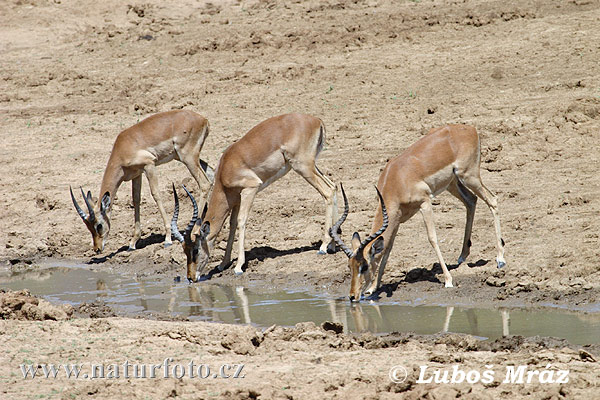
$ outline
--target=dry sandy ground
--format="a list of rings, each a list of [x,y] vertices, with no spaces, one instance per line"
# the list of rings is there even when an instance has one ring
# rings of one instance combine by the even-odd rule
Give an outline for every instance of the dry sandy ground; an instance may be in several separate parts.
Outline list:
[[[62,309],[17,292],[0,294],[0,314],[3,318],[56,319],[44,321],[0,320],[0,333],[4,346],[0,361],[0,376],[3,380],[0,392],[1,398],[48,398],[73,399],[87,397],[98,399],[130,398],[151,399],[176,397],[192,399],[368,399],[417,398],[440,399],[460,398],[475,399],[527,399],[593,398],[597,396],[600,375],[595,358],[587,349],[579,349],[557,339],[510,337],[487,343],[466,335],[417,336],[393,334],[377,337],[367,334],[349,336],[335,331],[342,326],[331,324],[318,328],[312,322],[299,324],[292,328],[272,327],[262,331],[252,327],[205,323],[170,322],[116,318],[96,319],[84,318],[65,320],[73,309]],[[45,379],[43,366],[36,369],[36,377],[24,379],[21,365],[44,365],[54,363],[58,369],[56,378]],[[460,383],[426,383],[436,370],[447,373],[451,381],[453,368],[466,374]],[[526,372],[523,382],[514,382],[507,371],[521,366],[528,371],[548,372],[533,377],[528,384]],[[59,365],[80,365],[79,379],[67,378],[66,369]],[[486,380],[475,378],[486,371],[490,374]],[[390,371],[401,371],[394,375],[399,382],[390,380]],[[162,365],[153,369],[155,379],[151,378],[151,365]],[[568,371],[564,383],[559,371]],[[143,364],[146,369],[146,379],[142,379]],[[453,379],[461,381],[457,372]],[[465,381],[468,375],[473,383]],[[421,377],[422,367],[427,368]]]
[[[482,179],[499,197],[508,268],[496,272],[492,217],[481,201],[475,219],[470,264],[451,270],[457,288],[445,290],[419,215],[401,227],[384,278],[382,297],[410,300],[417,297],[443,303],[538,306],[549,302],[581,309],[598,302],[600,292],[599,248],[600,180],[597,150],[600,134],[600,2],[592,0],[456,1],[253,1],[235,2],[171,1],[10,0],[0,3],[0,136],[0,259],[5,270],[64,259],[138,275],[184,275],[184,257],[178,246],[162,249],[162,223],[145,182],[142,194],[143,247],[135,252],[123,251],[132,233],[133,214],[129,184],[123,185],[113,208],[111,233],[104,255],[93,256],[89,234],[74,210],[68,192],[69,185],[85,187],[96,195],[114,137],[123,129],[153,113],[178,108],[192,109],[208,118],[212,129],[201,155],[214,167],[225,147],[263,119],[295,110],[321,117],[327,126],[327,144],[319,159],[319,167],[335,182],[343,181],[351,203],[351,213],[344,227],[346,241],[353,230],[368,231],[377,204],[373,187],[384,164],[433,127],[449,123],[475,124],[482,139]],[[345,254],[317,256],[325,208],[319,194],[292,172],[257,196],[247,228],[247,272],[235,278],[230,269],[211,277],[217,282],[264,282],[279,287],[303,287],[337,296],[346,295],[349,283]],[[449,264],[460,252],[466,211],[458,201],[444,193],[434,209],[440,245]],[[159,167],[163,202],[171,201],[171,182],[197,189],[183,164],[173,163]],[[118,320],[108,322],[120,338],[128,325],[155,332],[162,323]],[[332,354],[342,366],[357,365],[373,356],[367,350]],[[48,325],[48,330],[65,329],[78,342],[77,329],[87,330],[87,320]],[[22,334],[17,343],[28,346],[38,343],[39,335]],[[24,332],[28,323],[4,323],[4,330]],[[393,357],[401,360],[406,347],[397,347]],[[223,252],[217,249],[210,266],[216,266]],[[307,384],[311,378],[305,369],[297,375]],[[189,204],[184,202],[181,219],[190,216]],[[415,354],[424,354],[414,341]],[[104,390],[122,390],[121,384]],[[384,382],[386,366],[378,379]],[[30,385],[21,385],[24,396]]]

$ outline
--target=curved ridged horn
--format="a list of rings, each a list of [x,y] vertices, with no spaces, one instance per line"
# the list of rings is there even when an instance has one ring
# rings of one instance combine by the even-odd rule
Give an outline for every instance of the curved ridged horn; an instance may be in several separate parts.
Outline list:
[[[177,227],[177,221],[179,213],[179,203],[177,193],[174,184],[173,185],[173,191],[175,204],[174,211],[171,223],[171,233],[174,238],[180,242],[184,242],[184,238],[179,231]]]
[[[77,203],[73,193],[72,190],[71,185],[70,187],[70,193],[72,201],[80,217],[84,220],[86,220],[87,216],[86,214]]]
[[[344,201],[344,212],[340,218],[329,230],[329,234],[340,247],[350,259],[353,255],[353,251],[347,246],[343,243],[342,239],[338,236],[338,231],[340,227],[346,219],[349,212],[349,208],[348,201],[343,188],[343,186],[340,182],[340,186],[342,193]]]
[[[376,186],[376,190],[382,207],[383,223],[380,229],[367,237],[361,242],[359,247],[356,254],[360,254],[365,247],[371,242],[379,236],[387,229],[389,221],[385,204],[381,194]]]
[[[184,185],[182,185],[184,189],[191,201],[193,205],[193,215],[184,233],[184,237],[189,237],[191,231],[195,224],[198,218],[198,207],[196,202],[194,198]]]
[[[89,219],[90,221],[94,221],[95,220],[95,216],[93,208],[90,203],[88,198],[84,193],[83,189],[80,186],[81,193],[84,199],[84,201],[88,209],[89,213]],[[91,198],[91,194],[88,190],[88,194],[89,198]]]

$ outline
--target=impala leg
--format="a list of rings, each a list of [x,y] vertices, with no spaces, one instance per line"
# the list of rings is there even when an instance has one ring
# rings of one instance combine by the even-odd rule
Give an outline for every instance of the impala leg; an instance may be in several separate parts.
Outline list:
[[[232,210],[230,217],[230,224],[227,242],[225,254],[224,258],[219,266],[219,270],[222,271],[231,261],[232,249],[238,222],[238,218],[240,206],[236,205]]]
[[[238,240],[238,257],[234,272],[237,275],[241,275],[243,272],[242,268],[245,263],[245,255],[244,246],[246,222],[254,199],[259,190],[259,187],[252,187],[248,188],[244,188],[241,192],[241,196],[237,221],[239,231]]]
[[[326,203],[325,230],[324,228],[322,243],[318,252],[318,254],[326,254],[328,249],[333,252],[335,249],[335,242],[329,235],[329,230],[337,218],[336,192],[336,188],[332,181],[321,173],[313,162],[310,167],[303,165],[292,165],[292,168],[296,171],[321,194]]]
[[[502,238],[498,207],[497,197],[483,185],[479,176],[472,176],[468,175],[463,178],[463,184],[477,196],[481,198],[488,206],[493,216],[497,242],[497,249],[498,253],[497,258],[497,264],[498,268],[503,268],[506,264],[504,257],[504,242]]]
[[[422,215],[425,223],[426,228],[429,241],[435,251],[441,266],[443,272],[445,283],[445,287],[453,287],[452,282],[452,278],[443,259],[443,257],[439,247],[436,233],[434,223],[433,212],[431,203],[429,199],[420,205],[420,210]]]
[[[170,226],[170,222],[169,218],[166,213],[161,200],[158,188],[158,180],[156,174],[156,168],[154,164],[149,164],[145,166],[144,171],[148,180],[150,188],[151,194],[156,203],[164,223],[165,231],[165,239],[164,246],[167,247],[172,244]]]
[[[476,207],[477,197],[462,184],[457,179],[448,187],[448,191],[465,205],[466,209],[466,222],[462,250],[457,262],[458,265],[462,264],[466,259],[470,253],[472,226]]]
[[[446,315],[442,330],[443,333],[447,333],[449,329],[449,327],[450,321],[454,311],[454,307],[450,306],[448,306],[446,310]]]
[[[212,184],[205,172],[201,167],[200,163],[199,158],[195,157],[187,157],[187,156],[180,160],[187,168],[197,183],[202,193],[204,198],[206,199],[211,188]],[[199,208],[202,210],[203,206]]]
[[[365,292],[365,296],[370,296],[380,288],[383,274],[389,258],[400,224],[408,220],[416,213],[416,209],[398,209],[390,204],[388,208],[389,226],[382,236],[384,241],[384,251],[375,255],[370,263],[371,273],[378,275],[373,275],[371,283]],[[373,230],[377,229],[382,222],[381,206],[379,206],[373,224]]]
[[[510,334],[509,330],[510,318],[509,311],[507,310],[502,309],[501,311],[503,331],[503,336],[509,336]]]
[[[129,245],[129,250],[135,250],[137,241],[141,238],[140,210],[141,194],[142,180],[142,176],[140,175],[132,180],[132,197],[134,208],[134,233]]]
[[[251,319],[249,311],[249,303],[248,298],[244,291],[244,287],[239,286],[235,288],[236,295],[240,298],[242,307],[244,321],[244,324],[252,324]]]

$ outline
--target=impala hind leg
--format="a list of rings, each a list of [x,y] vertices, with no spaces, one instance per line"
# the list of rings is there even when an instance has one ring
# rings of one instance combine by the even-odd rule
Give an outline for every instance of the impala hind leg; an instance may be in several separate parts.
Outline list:
[[[132,197],[134,209],[134,233],[129,245],[129,250],[135,250],[137,241],[141,238],[140,210],[141,194],[142,180],[142,176],[140,175],[132,180]]]
[[[498,253],[497,258],[497,264],[498,268],[503,268],[506,264],[504,257],[504,240],[502,239],[497,197],[483,185],[478,174],[466,174],[465,176],[461,176],[462,183],[478,197],[480,197],[488,206],[493,216],[497,242],[496,244]]]
[[[462,250],[457,262],[458,265],[462,264],[466,259],[470,253],[472,226],[476,207],[477,197],[471,192],[457,179],[448,187],[448,191],[465,205],[466,209],[466,222]]]
[[[246,222],[254,199],[259,190],[259,187],[242,188],[237,223],[239,232],[238,237],[238,258],[233,272],[237,275],[241,275],[243,272],[242,268],[245,263],[245,253],[244,246]]]
[[[194,179],[197,183],[206,202],[211,186],[212,188],[212,183],[205,171],[201,166],[199,158],[193,157],[188,157],[188,156],[181,158],[181,154],[180,156],[181,162],[185,165]],[[202,211],[203,206],[199,207]]]
[[[169,218],[166,213],[160,198],[160,194],[158,188],[158,180],[156,174],[156,168],[154,164],[149,164],[145,166],[144,171],[148,180],[150,188],[151,194],[156,203],[164,223],[165,231],[165,237],[164,246],[169,247],[172,243],[171,237],[170,222]]]
[[[421,204],[420,209],[422,215],[425,223],[426,228],[429,241],[435,251],[441,266],[443,272],[445,283],[445,287],[453,287],[452,281],[452,277],[449,272],[445,263],[441,252],[439,246],[434,224],[432,205],[429,199]]]
[[[337,209],[336,188],[331,180],[321,173],[313,162],[309,165],[299,164],[292,164],[292,168],[297,172],[312,186],[321,194],[326,203],[326,208],[325,227],[322,242],[318,254],[324,254],[335,251],[335,241],[329,235],[329,231],[337,218]]]

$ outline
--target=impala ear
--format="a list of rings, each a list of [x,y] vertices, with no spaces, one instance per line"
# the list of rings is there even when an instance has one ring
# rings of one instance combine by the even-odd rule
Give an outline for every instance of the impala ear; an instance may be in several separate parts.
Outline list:
[[[201,240],[206,240],[206,239],[210,232],[210,223],[208,222],[204,222],[201,227],[198,236],[200,239]]]
[[[111,200],[109,192],[107,191],[102,197],[100,210],[103,215],[105,215],[108,209],[110,208]]]
[[[351,242],[351,244],[353,252],[357,252],[356,251],[360,246],[361,241],[360,236],[358,232],[354,232]]]
[[[376,255],[377,254],[382,252],[384,248],[384,240],[382,236],[380,236],[374,241],[370,250],[370,256],[372,257]]]

